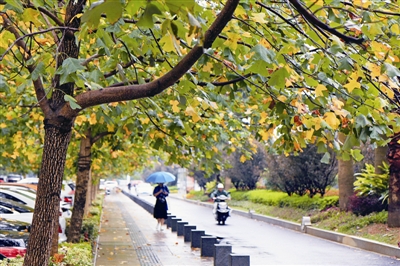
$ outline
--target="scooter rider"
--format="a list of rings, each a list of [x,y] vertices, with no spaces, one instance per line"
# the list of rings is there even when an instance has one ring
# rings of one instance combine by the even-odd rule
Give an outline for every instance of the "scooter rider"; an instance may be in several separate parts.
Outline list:
[[[210,194],[210,196],[214,201],[214,205],[213,212],[214,216],[216,216],[217,208],[219,200],[218,201],[217,197],[223,195],[227,197],[227,200],[230,200],[231,198],[229,192],[228,193],[225,189],[224,191],[224,185],[221,183],[220,182],[217,186],[217,189]]]

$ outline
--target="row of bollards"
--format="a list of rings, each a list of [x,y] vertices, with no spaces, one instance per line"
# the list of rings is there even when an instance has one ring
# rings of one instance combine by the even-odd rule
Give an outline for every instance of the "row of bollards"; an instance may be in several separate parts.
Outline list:
[[[232,246],[225,244],[219,244],[217,237],[213,236],[207,235],[204,230],[197,230],[195,225],[190,225],[173,215],[168,214],[166,221],[167,228],[171,228],[171,232],[177,232],[177,236],[183,236],[185,242],[190,242],[192,248],[199,248],[201,257],[214,257],[214,266],[250,266],[250,256],[246,255],[236,254],[232,252]],[[153,213],[153,205],[129,193],[122,192],[151,214]]]
[[[217,237],[208,235],[207,236],[204,230],[197,230],[195,225],[190,225],[173,215],[168,214],[166,222],[167,228],[171,228],[171,232],[177,232],[178,236],[184,236],[184,242],[191,242],[191,248],[200,248],[200,255],[203,257],[214,257],[214,266],[246,266],[250,265],[250,255],[244,255],[236,254],[232,252],[232,246],[225,244],[219,244]]]

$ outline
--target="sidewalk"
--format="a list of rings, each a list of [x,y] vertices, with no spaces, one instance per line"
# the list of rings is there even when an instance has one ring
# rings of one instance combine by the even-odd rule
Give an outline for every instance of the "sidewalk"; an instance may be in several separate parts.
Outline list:
[[[192,249],[189,242],[184,242],[182,237],[164,227],[164,231],[157,231],[156,226],[157,222],[149,213],[126,196],[121,193],[112,192],[112,194],[105,197],[99,239],[98,248],[95,260],[95,266],[131,265],[134,266],[139,265],[154,266],[163,265],[167,266],[172,265],[176,266],[181,265],[212,265],[214,258],[201,258],[199,249]]]

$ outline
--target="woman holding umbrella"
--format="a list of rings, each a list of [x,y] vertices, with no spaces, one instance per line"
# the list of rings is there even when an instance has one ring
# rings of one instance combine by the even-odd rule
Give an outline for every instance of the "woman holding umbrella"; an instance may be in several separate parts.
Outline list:
[[[168,172],[160,171],[162,172],[156,172],[152,174],[146,178],[146,182],[155,183],[159,184],[154,189],[153,194],[156,198],[156,203],[154,207],[154,211],[153,216],[157,219],[158,223],[155,229],[163,231],[162,226],[164,224],[164,220],[167,219],[167,213],[168,207],[166,199],[169,193],[168,187],[164,183],[170,182],[175,180],[175,176]]]
[[[163,230],[162,225],[164,224],[164,220],[167,219],[167,213],[168,207],[166,199],[169,193],[168,187],[163,184],[164,183],[159,183],[154,189],[153,194],[156,198],[156,203],[154,207],[154,211],[153,216],[157,219],[158,223],[157,222],[156,230],[164,231]]]

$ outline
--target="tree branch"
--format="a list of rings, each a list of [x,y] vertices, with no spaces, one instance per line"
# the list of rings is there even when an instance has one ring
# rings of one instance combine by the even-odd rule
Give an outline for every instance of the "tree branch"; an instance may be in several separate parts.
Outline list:
[[[100,133],[95,136],[91,138],[91,143],[93,144],[99,140],[103,137],[107,135],[111,135],[116,133],[114,132],[102,132]]]
[[[89,107],[105,103],[137,99],[154,96],[162,92],[169,87],[175,84],[198,60],[204,53],[204,49],[210,48],[215,39],[216,39],[226,25],[232,18],[232,16],[240,0],[228,0],[226,4],[219,14],[217,18],[206,32],[204,36],[204,42],[203,46],[195,46],[176,66],[163,76],[158,79],[146,84],[130,85],[118,87],[107,88],[96,90],[88,91],[76,96],[77,103],[83,108],[79,110],[73,110],[66,104],[61,111],[61,114],[68,116],[76,116],[79,111]]]
[[[340,38],[345,42],[348,43],[352,43],[361,44],[365,41],[364,40],[363,38],[357,38],[349,36],[346,35],[332,28],[325,24],[321,21],[315,16],[311,13],[297,0],[288,0],[303,17],[313,25],[330,33]]]

